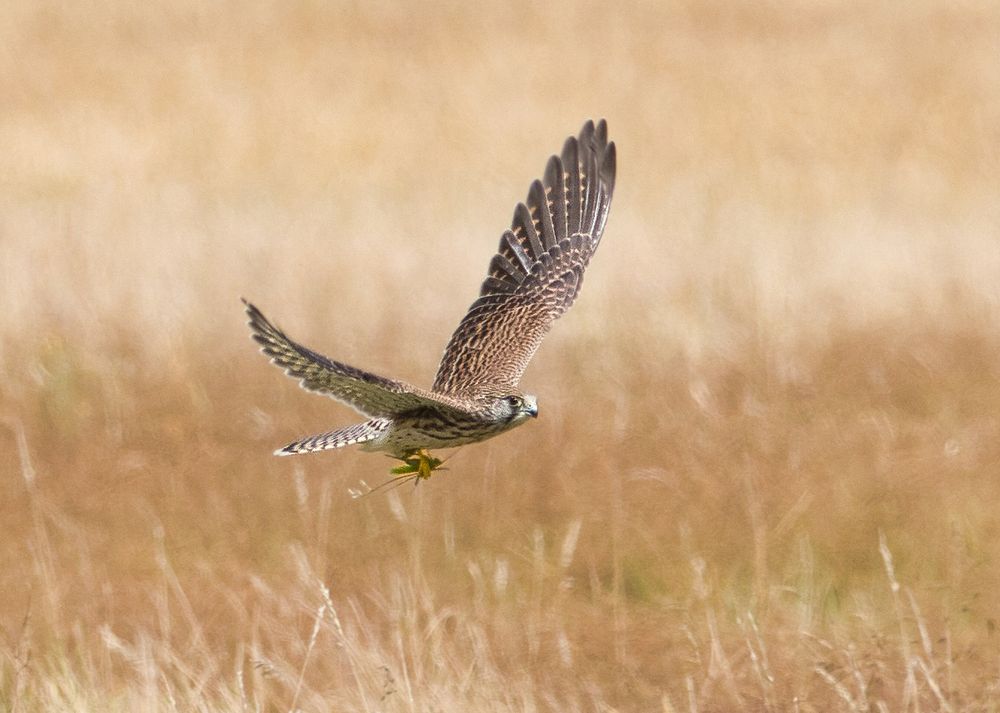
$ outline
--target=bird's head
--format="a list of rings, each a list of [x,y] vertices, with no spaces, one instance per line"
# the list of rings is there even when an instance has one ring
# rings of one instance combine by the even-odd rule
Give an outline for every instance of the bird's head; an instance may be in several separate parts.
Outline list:
[[[538,415],[537,399],[534,395],[516,394],[511,394],[498,398],[496,405],[499,418],[507,422],[512,426],[520,424],[529,417],[534,418]]]

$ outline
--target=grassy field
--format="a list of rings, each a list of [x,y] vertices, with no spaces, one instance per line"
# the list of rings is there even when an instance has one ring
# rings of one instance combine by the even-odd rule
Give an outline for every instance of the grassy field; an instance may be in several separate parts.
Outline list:
[[[0,711],[34,711],[1000,711],[1000,7],[993,2],[666,2],[547,4],[241,2],[63,3],[7,2],[0,12]],[[299,340],[338,359],[428,386],[445,341],[475,295],[499,236],[550,153],[587,118],[605,116],[619,149],[618,186],[607,231],[580,300],[541,348],[522,385],[540,398],[539,421],[483,444],[463,448],[426,484],[355,498],[388,477],[386,457],[349,451],[278,460],[270,451],[296,437],[353,422],[350,409],[299,390],[253,348],[238,297],[247,296]]]

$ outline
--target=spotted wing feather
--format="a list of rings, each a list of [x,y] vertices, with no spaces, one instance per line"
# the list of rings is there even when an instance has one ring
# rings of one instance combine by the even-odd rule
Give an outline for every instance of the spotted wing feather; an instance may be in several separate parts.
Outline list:
[[[349,405],[364,415],[374,417],[391,417],[418,409],[430,408],[451,413],[464,413],[468,407],[461,401],[422,390],[404,383],[376,375],[327,358],[292,340],[270,322],[255,306],[244,300],[253,338],[261,345],[261,351],[290,376],[299,379],[303,388],[328,395]]]
[[[603,121],[586,123],[578,136],[566,140],[560,156],[550,157],[543,180],[532,183],[526,202],[516,206],[510,230],[504,233],[479,294],[448,343],[433,386],[433,392],[463,397],[509,393],[514,389],[531,358],[555,319],[568,310],[578,295],[586,266],[601,240],[614,187],[616,167],[615,145],[607,141],[607,124]]]

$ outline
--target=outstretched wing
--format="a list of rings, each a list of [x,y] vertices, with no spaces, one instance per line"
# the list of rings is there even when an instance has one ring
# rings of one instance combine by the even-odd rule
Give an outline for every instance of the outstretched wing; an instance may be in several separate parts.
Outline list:
[[[303,388],[328,395],[351,406],[364,415],[375,417],[391,417],[416,409],[429,407],[452,412],[465,412],[461,401],[441,395],[436,395],[401,382],[381,377],[329,359],[293,341],[274,325],[253,305],[244,299],[253,339],[261,345],[261,351],[290,376],[299,379]]]
[[[560,156],[551,156],[543,180],[532,183],[526,202],[516,206],[511,228],[504,233],[479,294],[448,343],[433,386],[433,392],[465,397],[512,392],[528,363],[553,322],[571,306],[580,289],[585,268],[599,243],[606,223],[615,180],[616,164],[615,144],[607,142],[607,126],[603,120],[596,125],[588,120],[577,137],[568,138]]]

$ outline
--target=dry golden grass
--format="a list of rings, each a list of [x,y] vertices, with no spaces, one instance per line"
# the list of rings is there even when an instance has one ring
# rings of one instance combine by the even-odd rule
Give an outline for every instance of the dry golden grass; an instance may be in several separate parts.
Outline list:
[[[993,3],[698,2],[503,6],[294,2],[60,3],[42,1],[0,8],[0,584],[0,709],[12,711],[859,711],[998,710],[1000,578],[1000,9]],[[619,147],[619,182],[608,230],[578,306],[558,324],[524,379],[542,404],[539,422],[453,456],[449,470],[420,486],[354,500],[349,491],[384,480],[389,461],[355,451],[277,460],[269,452],[293,437],[352,421],[348,409],[300,391],[252,349],[237,297],[250,297],[296,337],[338,358],[426,385],[445,341],[471,299],[511,209],[564,138],[588,116],[606,116]]]

